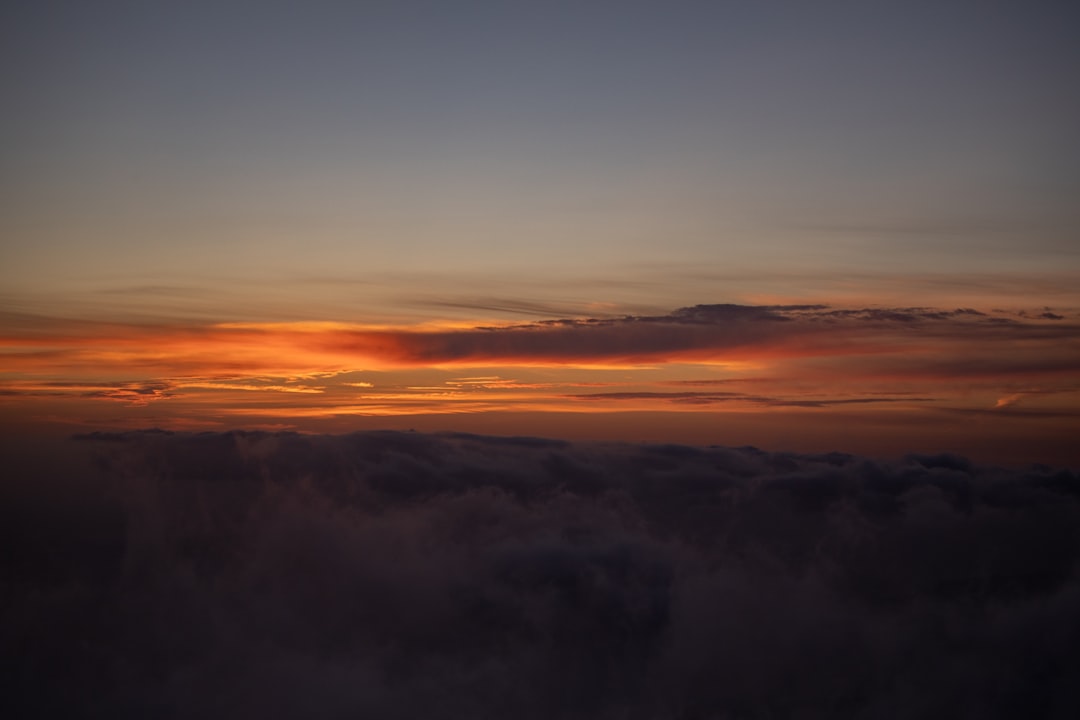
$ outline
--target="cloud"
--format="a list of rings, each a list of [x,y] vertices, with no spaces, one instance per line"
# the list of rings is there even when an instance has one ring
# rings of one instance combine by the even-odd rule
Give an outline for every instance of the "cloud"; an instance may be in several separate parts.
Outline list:
[[[654,392],[644,391],[642,392],[603,392],[567,395],[567,397],[583,399],[614,400],[659,399],[677,401],[683,400],[712,401],[723,401],[746,398],[747,396],[741,393],[731,392],[703,392],[693,391],[671,392]]]
[[[665,315],[553,319],[524,324],[446,330],[399,332],[344,331],[322,338],[324,350],[340,353],[372,356],[400,364],[535,364],[608,362],[637,363],[680,361],[689,362],[776,355],[801,356],[903,352],[913,340],[932,341],[944,347],[1006,339],[1027,343],[1055,340],[1074,345],[1077,327],[989,316],[971,308],[948,310],[912,307],[900,308],[831,309],[823,305],[753,306],[714,304],[681,308]]]
[[[490,297],[468,297],[449,300],[425,298],[414,300],[410,303],[422,306],[460,310],[491,312],[501,314],[521,315],[537,317],[547,317],[570,314],[580,311],[580,307],[566,303],[554,303],[531,301],[512,298]]]
[[[155,401],[168,398],[174,395],[172,391],[173,387],[170,383],[117,383],[111,387],[89,390],[83,393],[85,397],[106,399],[120,402],[134,406],[143,406]]]
[[[903,402],[913,403],[934,401],[934,398],[916,397],[905,395],[898,397],[861,397],[797,399],[769,397],[732,392],[707,392],[697,391],[663,392],[642,391],[640,392],[607,392],[572,394],[565,397],[582,400],[619,401],[648,400],[665,400],[677,403],[702,404],[721,403],[738,401],[767,407],[824,407],[838,405]]]
[[[92,383],[69,381],[27,381],[23,380],[9,383],[3,394],[15,397],[43,397],[73,395],[115,401],[132,406],[144,406],[154,401],[174,397],[176,385],[169,382],[96,382]]]
[[[967,411],[993,407],[996,399],[1035,387],[1058,393],[1076,389],[1080,327],[1068,320],[1050,320],[961,307],[946,310],[914,306],[837,308],[821,304],[765,305],[700,304],[658,314],[563,318],[493,326],[462,325],[374,326],[327,322],[142,325],[111,323],[14,322],[0,342],[4,370],[0,383],[7,415],[80,419],[86,426],[139,427],[152,419],[138,409],[159,398],[152,421],[173,428],[237,417],[260,423],[289,423],[306,430],[344,429],[347,417],[514,412],[672,412],[705,414],[719,412],[809,412],[825,409],[893,421],[941,406]],[[1028,397],[1021,405],[1046,421],[1075,404],[1067,397]],[[112,409],[90,400],[121,402]],[[1010,421],[1026,416],[1010,409]],[[591,387],[609,392],[586,394]]]
[[[676,362],[719,362],[751,358],[910,354],[915,342],[919,351],[970,355],[971,345],[988,347],[988,343],[1012,342],[1025,349],[1040,343],[1056,343],[1056,356],[1068,351],[1075,361],[1077,326],[1069,323],[990,316],[969,308],[942,310],[923,308],[832,308],[822,305],[755,306],[712,304],[680,308],[668,314],[556,319],[513,325],[438,328],[362,327],[338,323],[260,323],[153,327],[138,325],[105,324],[64,326],[56,321],[32,330],[15,330],[2,340],[6,364],[13,370],[30,371],[44,363],[86,373],[105,364],[144,371],[166,368],[175,374],[232,375],[239,373],[285,374],[296,371],[334,371],[366,365],[387,367],[636,364]],[[56,353],[53,364],[38,353]]]
[[[9,680],[7,716],[310,716],[592,718],[980,716],[1074,717],[1080,701],[1072,673],[1080,659],[1080,581],[1080,477],[1067,469],[990,469],[949,454],[881,461],[844,454],[800,455],[741,448],[572,443],[544,439],[378,432],[331,436],[252,432],[194,433],[153,432],[89,434],[59,446],[6,453],[0,520],[4,562],[0,657]]]

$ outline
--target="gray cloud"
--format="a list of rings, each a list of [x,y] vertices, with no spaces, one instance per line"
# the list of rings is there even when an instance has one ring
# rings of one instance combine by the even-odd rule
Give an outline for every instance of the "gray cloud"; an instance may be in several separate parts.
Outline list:
[[[892,717],[906,716],[1074,717],[1080,706],[1074,675],[1080,659],[1080,478],[1069,470],[986,468],[949,454],[883,461],[842,454],[802,455],[741,448],[572,443],[555,440],[384,432],[331,436],[247,432],[184,434],[153,432],[86,435],[40,454],[12,453],[6,462],[10,480],[0,488],[0,546],[5,548],[0,656],[9,683],[7,716],[195,717],[200,716],[501,718]]]
[[[695,391],[661,392],[649,391],[628,391],[624,392],[602,392],[570,394],[566,398],[616,401],[639,400],[668,400],[675,403],[704,404],[740,401],[760,406],[777,407],[823,407],[839,405],[903,402],[931,402],[934,398],[912,396],[910,393],[900,393],[898,397],[877,396],[849,398],[830,398],[796,399],[771,397],[733,392]],[[702,383],[697,381],[684,381],[685,384],[697,385]]]
[[[879,342],[895,343],[899,338],[935,340],[952,349],[966,343],[1054,341],[1066,348],[1075,344],[1077,327],[1073,324],[991,316],[969,308],[946,310],[922,307],[834,309],[824,305],[751,306],[728,304],[707,304],[680,308],[663,315],[626,315],[619,317],[570,317],[503,326],[427,332],[343,332],[323,341],[325,349],[340,352],[374,352],[391,360],[413,363],[517,361],[578,362],[609,360],[649,361],[682,355],[688,357],[715,357],[730,351],[776,347],[801,348],[838,343],[846,348],[856,344],[869,348]]]

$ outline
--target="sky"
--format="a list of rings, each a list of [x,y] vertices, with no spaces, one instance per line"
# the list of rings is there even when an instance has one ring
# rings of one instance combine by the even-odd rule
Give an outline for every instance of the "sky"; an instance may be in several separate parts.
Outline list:
[[[326,1],[6,0],[0,9],[0,581],[0,716],[597,719],[835,717],[1080,718],[1080,83],[1080,5],[1058,0],[680,0]]]
[[[1074,439],[1080,422],[1080,119],[1078,11],[1067,2],[103,2],[4,2],[0,21],[0,419],[10,428],[80,431],[156,427],[192,430],[255,428],[326,432],[387,428],[758,446],[809,452],[834,449],[880,455],[949,450],[997,461],[1080,464]]]

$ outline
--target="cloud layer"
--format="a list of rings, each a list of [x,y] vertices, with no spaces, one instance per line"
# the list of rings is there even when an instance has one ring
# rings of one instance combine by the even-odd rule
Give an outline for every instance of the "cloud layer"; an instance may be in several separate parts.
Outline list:
[[[929,308],[834,308],[824,305],[765,306],[712,304],[680,308],[665,315],[629,315],[621,317],[556,319],[517,325],[436,327],[367,327],[338,323],[227,323],[207,325],[132,325],[19,319],[0,341],[9,370],[26,370],[42,364],[85,370],[104,361],[117,368],[155,369],[265,372],[311,371],[365,363],[383,367],[546,365],[738,360],[749,357],[786,358],[938,352],[963,353],[990,343],[1009,342],[1019,346],[1006,355],[1020,362],[1032,359],[1032,345],[1056,357],[1077,357],[1077,320],[1053,313],[990,314],[968,308],[945,310]]]
[[[913,456],[890,464],[842,454],[812,456],[715,447],[570,443],[537,439],[380,432],[335,436],[253,433],[197,434],[141,433],[86,435],[38,458],[13,452],[2,507],[5,560],[0,648],[16,716],[190,717],[194,716],[528,718],[891,717],[1076,717],[1080,700],[1074,681],[1080,649],[1080,478],[1068,471],[982,469],[955,455]]]

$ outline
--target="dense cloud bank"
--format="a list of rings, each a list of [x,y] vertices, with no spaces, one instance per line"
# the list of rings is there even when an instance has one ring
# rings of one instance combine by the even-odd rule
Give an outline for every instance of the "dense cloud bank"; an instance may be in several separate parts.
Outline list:
[[[53,457],[55,464],[12,457],[13,475],[3,486],[0,651],[8,717],[705,718],[1080,717],[1080,587],[1076,572],[1080,532],[1080,480],[1072,471],[986,469],[950,455],[882,462],[838,454],[808,456],[743,449],[568,443],[545,440],[382,432],[337,436],[250,433],[188,434],[149,432],[81,437]]]

